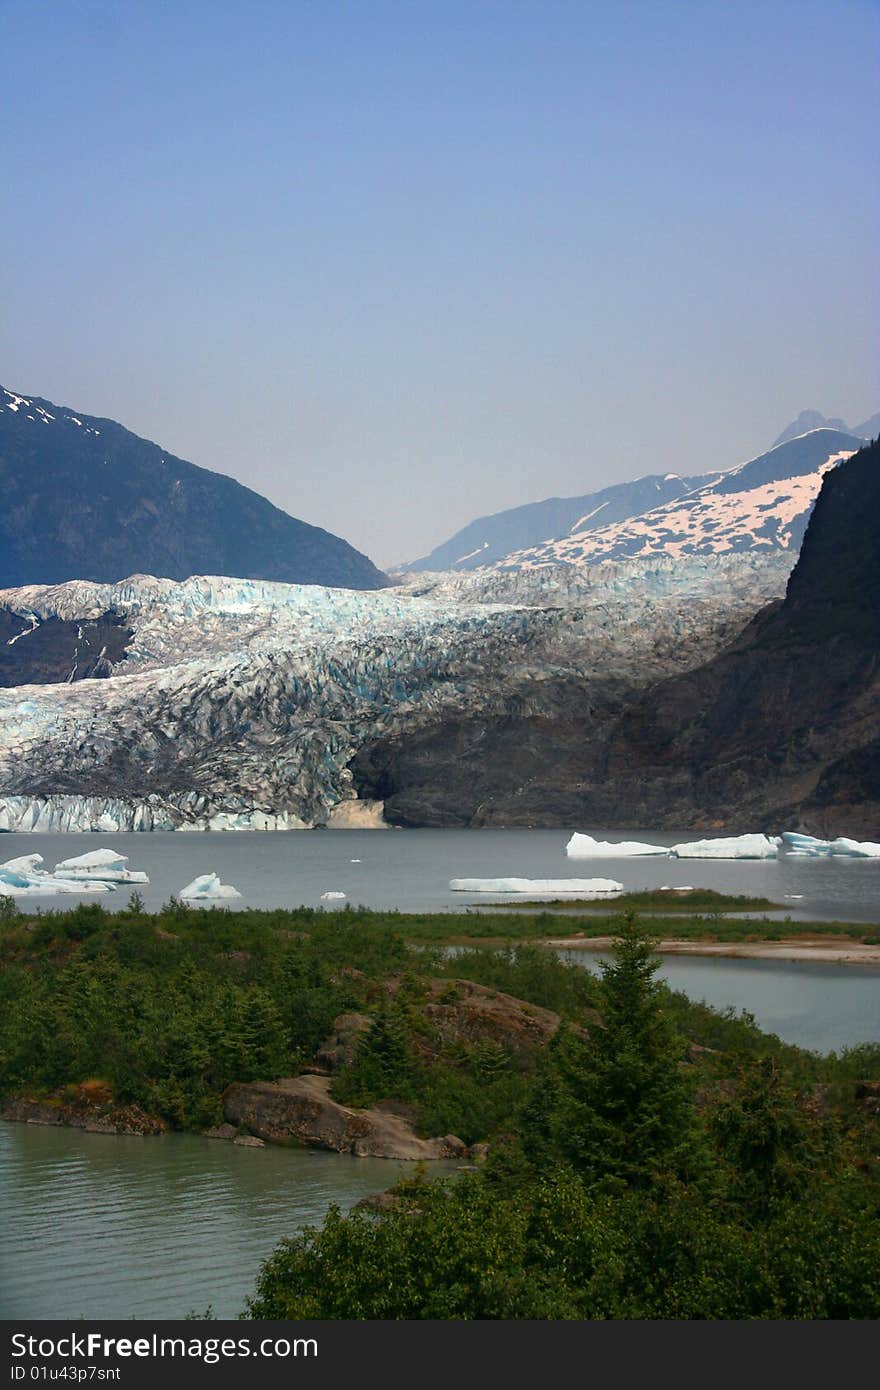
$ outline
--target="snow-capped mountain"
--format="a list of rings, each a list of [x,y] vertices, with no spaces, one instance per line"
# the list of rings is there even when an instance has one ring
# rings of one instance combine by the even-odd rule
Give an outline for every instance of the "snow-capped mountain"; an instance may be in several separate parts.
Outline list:
[[[694,665],[732,638],[755,611],[784,592],[790,565],[786,555],[619,562],[580,575],[570,570],[431,577],[377,593],[200,577],[178,583],[140,575],[114,586],[81,582],[0,592],[0,607],[19,628],[12,651],[24,654],[46,623],[64,622],[71,641],[82,623],[115,623],[127,640],[108,677],[69,682],[59,661],[53,684],[38,683],[0,690],[0,829],[284,828],[325,823],[359,808],[354,760],[378,741],[442,727],[444,720],[479,717],[501,726],[511,719],[541,721],[561,705],[576,704],[584,731],[613,712],[651,681]]]
[[[338,537],[290,516],[233,479],[186,462],[109,420],[96,418],[0,387],[0,483],[4,502],[0,516],[0,585],[59,582],[84,578],[113,583],[138,570],[177,579],[208,572],[287,582],[330,584],[360,589],[380,589],[389,581],[366,557]]]
[[[666,475],[649,475],[631,482],[621,483],[578,497],[548,499],[476,519],[424,557],[399,567],[404,572],[470,571],[496,564],[511,553],[578,530],[594,529],[605,524],[619,522],[683,495],[719,476],[719,473],[687,478],[670,472]]]
[[[631,548],[643,517],[696,492],[720,483],[743,470],[749,465],[692,474],[654,474],[577,497],[548,499],[476,519],[423,558],[396,567],[396,572],[466,571],[533,563],[538,555],[552,563],[586,564],[616,553],[641,553]],[[788,503],[780,501],[779,533],[785,544],[800,544],[810,504],[821,486],[822,457],[816,465],[816,440],[800,451],[791,451],[773,464],[784,466],[792,477],[813,473],[812,482],[797,484]],[[806,410],[780,433],[770,453],[782,444],[822,429],[848,436],[849,443],[834,450],[842,455],[880,433],[880,413],[850,431],[841,419],[829,419],[816,410]],[[727,533],[734,549],[748,543],[749,518],[739,516],[734,486],[731,501],[719,507],[717,516],[705,515],[708,531],[715,531],[721,548]],[[744,501],[746,507],[765,508],[771,499],[767,496]],[[595,551],[589,537],[601,532],[604,538]],[[755,543],[767,545],[770,531],[763,530]],[[625,527],[612,533],[607,528],[633,521],[632,531]],[[615,540],[626,537],[630,545],[616,549]],[[670,544],[687,545],[687,536],[682,534]],[[795,523],[789,540],[787,529],[790,521]],[[768,454],[750,462],[759,465]],[[811,490],[812,494],[804,504],[804,494]]]
[[[674,556],[729,553],[751,550],[787,550],[796,556],[825,473],[860,448],[862,439],[823,427],[788,441],[678,498],[620,523],[582,529],[576,526],[566,537],[512,553],[499,562],[500,568],[526,568],[548,564],[587,565],[602,561],[660,554]]]

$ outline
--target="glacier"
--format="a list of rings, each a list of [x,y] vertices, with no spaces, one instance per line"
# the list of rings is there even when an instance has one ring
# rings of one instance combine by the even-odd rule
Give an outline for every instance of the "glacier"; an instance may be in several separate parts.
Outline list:
[[[391,589],[363,592],[205,576],[178,582],[139,574],[113,586],[81,581],[0,591],[0,604],[23,616],[87,620],[111,612],[124,618],[134,636],[110,677],[68,683],[0,688],[0,831],[204,831],[295,830],[318,825],[383,827],[382,801],[361,802],[350,765],[361,748],[380,738],[399,737],[457,715],[540,717],[555,683],[571,681],[600,709],[611,709],[655,680],[701,663],[732,639],[761,606],[784,593],[791,557],[747,555],[610,562],[581,571],[565,566],[518,573],[418,574]]]

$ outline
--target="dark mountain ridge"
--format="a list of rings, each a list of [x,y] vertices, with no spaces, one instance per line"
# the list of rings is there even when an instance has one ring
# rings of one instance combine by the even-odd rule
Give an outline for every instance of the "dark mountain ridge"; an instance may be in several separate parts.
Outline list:
[[[700,668],[663,681],[627,702],[624,711],[598,717],[576,680],[558,685],[539,717],[446,721],[410,738],[363,748],[352,766],[360,795],[385,799],[385,818],[404,825],[541,825],[690,828],[733,832],[801,827],[814,833],[880,840],[880,443],[875,441],[826,474],[784,601],[765,608],[727,649]]]
[[[358,589],[378,589],[389,582],[370,560],[339,537],[290,516],[241,483],[178,458],[113,421],[79,414],[37,397],[24,397],[0,386],[0,481],[4,502],[0,525],[0,588],[83,579],[114,583],[137,571],[178,580],[201,573]]]

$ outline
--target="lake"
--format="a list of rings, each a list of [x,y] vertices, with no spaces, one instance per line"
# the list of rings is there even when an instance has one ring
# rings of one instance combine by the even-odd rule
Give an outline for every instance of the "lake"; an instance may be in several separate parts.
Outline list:
[[[96,1135],[79,1130],[0,1122],[0,1319],[177,1318],[212,1307],[216,1317],[236,1317],[253,1287],[260,1265],[279,1241],[303,1224],[319,1224],[332,1201],[345,1210],[365,1195],[385,1189],[413,1166],[392,1161],[276,1147],[252,1149],[190,1135],[150,1137]],[[435,1171],[450,1171],[452,1164],[433,1164]]]
[[[218,1316],[236,1316],[253,1286],[261,1262],[281,1239],[304,1223],[319,1223],[331,1201],[346,1209],[362,1196],[390,1186],[403,1166],[390,1161],[278,1148],[250,1149],[184,1135],[148,1138],[89,1135],[81,1131],[0,1123],[0,1314],[1,1318],[176,1317],[211,1306]],[[258,834],[4,835],[0,841],[0,860],[40,852],[50,868],[60,860],[106,844],[118,850],[152,879],[140,892],[153,910],[197,874],[214,871],[242,892],[241,906],[319,906],[321,892],[344,891],[352,904],[415,911],[464,910],[486,899],[449,891],[450,877],[613,877],[630,889],[691,885],[765,896],[783,904],[793,917],[876,921],[880,912],[880,862],[783,859],[770,861],[568,860],[563,853],[568,831],[321,831]],[[663,960],[663,975],[671,986],[719,1007],[749,1010],[761,1026],[798,1045],[825,1051],[880,1038],[880,969],[807,963],[676,957]],[[625,835],[668,844],[698,836],[645,831]],[[77,898],[29,899],[29,904],[65,908]],[[592,953],[571,952],[580,965],[597,968]],[[124,906],[129,890],[124,888],[102,902]]]
[[[651,858],[595,861],[568,859],[563,850],[571,832],[560,830],[427,830],[341,831],[326,830],[256,833],[138,833],[111,835],[0,834],[0,862],[25,854],[40,853],[50,870],[59,861],[106,845],[129,857],[129,868],[147,870],[151,882],[138,890],[152,911],[201,873],[214,872],[242,893],[239,905],[261,907],[319,906],[324,891],[344,891],[350,904],[412,912],[460,910],[487,901],[486,896],[451,892],[451,878],[516,876],[532,878],[603,877],[621,881],[627,890],[689,885],[764,896],[782,904],[793,918],[832,918],[872,922],[880,919],[880,860],[814,860],[789,857],[760,861],[688,861]],[[597,837],[639,839],[665,845],[700,837],[690,832],[631,831],[619,835],[589,827],[580,827]],[[47,897],[21,900],[51,908],[69,906],[76,898]],[[108,908],[126,903],[129,891],[125,886],[102,900]]]

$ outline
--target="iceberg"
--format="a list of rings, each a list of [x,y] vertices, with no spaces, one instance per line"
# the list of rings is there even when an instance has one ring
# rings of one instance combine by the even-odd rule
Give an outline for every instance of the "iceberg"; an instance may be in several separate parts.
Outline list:
[[[872,842],[860,842],[844,837],[839,837],[830,844],[830,854],[835,857],[869,858],[869,859],[880,858],[880,844]]]
[[[673,846],[670,852],[673,856],[684,859],[765,859],[778,857],[778,847],[776,841],[762,834],[748,834],[743,836],[701,840],[689,843],[684,843]]]
[[[785,849],[790,856],[811,857],[831,857],[873,859],[880,858],[880,844],[872,842],[859,842],[846,837],[839,837],[832,842],[796,832],[783,832],[782,839]]]
[[[54,877],[60,879],[86,879],[94,881],[131,883],[142,884],[150,883],[146,872],[126,869],[127,857],[104,848],[62,861],[55,866]]]
[[[796,832],[783,832],[781,837],[783,850],[790,855],[805,857],[816,857],[827,856],[830,852],[830,842]]]
[[[618,858],[648,856],[668,856],[672,853],[668,848],[644,843],[627,841],[616,843],[597,841],[587,834],[575,832],[571,837],[565,848],[566,856],[576,858]]]
[[[231,899],[241,897],[239,891],[232,886],[222,884],[215,873],[208,873],[197,877],[189,884],[180,891],[179,897],[183,900]]]
[[[449,880],[450,890],[473,893],[518,894],[576,894],[580,896],[605,896],[622,892],[624,886],[615,880],[599,878],[593,879],[530,879],[514,878],[466,878]]]
[[[7,870],[14,873],[18,873],[30,876],[44,872],[39,870],[37,866],[44,862],[41,854],[32,854],[12,859],[0,865],[0,871]]]
[[[61,861],[56,866],[56,872],[61,869],[68,869],[117,867],[122,868],[127,862],[127,857],[113,850],[102,848],[84,854]]]
[[[50,875],[40,874],[28,879],[21,875],[15,875],[0,869],[0,896],[28,896],[64,894],[82,894],[101,893],[114,891],[115,884],[83,880],[78,882],[68,881],[64,882],[56,880]]]

